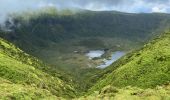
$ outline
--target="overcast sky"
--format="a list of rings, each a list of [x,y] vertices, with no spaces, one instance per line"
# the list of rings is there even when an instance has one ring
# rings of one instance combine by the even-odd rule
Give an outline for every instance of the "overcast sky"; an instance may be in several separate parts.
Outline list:
[[[93,10],[98,10],[96,11],[105,10],[114,10],[126,12],[170,12],[170,0],[0,0],[0,12],[11,11],[9,10],[14,11],[22,10],[33,9],[41,7],[50,6],[55,6],[59,8],[65,8],[74,7],[86,9]]]
[[[86,9],[91,10],[97,11],[108,10],[115,10],[123,12],[139,13],[144,12],[148,13],[153,12],[157,12],[170,13],[170,0],[0,0],[0,23],[2,19],[3,21],[6,15],[7,17],[7,14],[15,12],[19,12],[26,11],[31,9],[35,10],[42,7],[47,7],[51,6],[59,8],[70,8],[70,7]]]

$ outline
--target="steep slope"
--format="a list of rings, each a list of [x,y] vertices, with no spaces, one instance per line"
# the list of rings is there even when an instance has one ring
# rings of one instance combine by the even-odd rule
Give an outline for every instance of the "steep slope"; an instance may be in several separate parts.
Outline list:
[[[116,68],[110,73],[103,79],[96,84],[90,91],[100,91],[94,93],[89,96],[82,97],[76,99],[81,100],[87,100],[101,99],[105,100],[112,99],[116,99],[127,100],[132,99],[136,100],[136,99],[140,100],[147,99],[169,99],[170,97],[169,91],[170,91],[169,79],[170,75],[169,65],[170,63],[170,55],[169,51],[170,43],[170,32],[167,33],[144,46],[141,50],[137,51],[126,56],[119,61],[120,66]],[[45,73],[41,67],[42,63],[36,59],[26,54],[18,48],[6,41],[0,38],[0,91],[1,89],[0,95],[0,99],[18,99],[16,100],[23,99],[64,99],[58,97],[74,97],[75,93],[74,89],[68,85],[62,80],[56,77],[54,77],[49,74]],[[114,64],[105,70],[111,69],[116,65]],[[127,86],[134,86],[132,87],[125,87]],[[160,84],[162,86],[156,86]],[[146,89],[140,89],[144,87]]]
[[[70,85],[72,84],[66,83],[67,81],[61,79],[54,75],[51,75],[54,73],[49,74],[51,70],[47,71],[44,70],[49,69],[51,69],[35,58],[30,56],[12,44],[0,38],[0,87],[0,91],[4,91],[2,92],[4,93],[0,92],[0,98],[11,98],[15,99],[30,98],[28,99],[35,98],[55,97],[73,97],[75,96],[75,92],[73,86]]]
[[[96,92],[88,96],[84,96],[79,98],[80,99],[74,99],[77,100],[169,100],[170,98],[170,84],[165,84],[167,85],[157,86],[157,87],[153,89],[149,88],[147,89],[143,89],[135,87],[129,87],[131,86],[125,87],[120,89],[109,85],[109,86],[104,87],[103,89],[99,91],[94,91]]]
[[[6,26],[13,31],[6,34],[0,34],[2,38],[3,37],[15,44],[26,52],[39,58],[44,61],[48,63],[59,67],[63,69],[63,68],[67,69],[69,68],[74,69],[78,67],[87,67],[86,62],[87,64],[87,60],[81,56],[83,55],[78,55],[79,58],[83,58],[73,61],[72,60],[74,55],[74,51],[86,52],[90,49],[101,49],[126,50],[133,49],[140,46],[145,42],[154,37],[167,26],[168,22],[170,18],[168,14],[135,14],[110,11],[97,12],[93,11],[85,11],[87,10],[75,12],[67,10],[60,12],[57,10],[52,8],[47,10],[44,10],[37,14],[37,12],[24,13],[23,15],[19,16],[15,16],[12,23],[9,21],[6,22]],[[83,61],[77,64],[78,60],[82,60]]]
[[[73,77],[77,84],[78,90],[82,90],[81,89],[86,90],[95,83],[98,78],[92,82],[89,79],[90,76],[94,76],[97,71],[102,71],[94,68],[100,63],[94,60],[90,60],[84,55],[90,50],[94,50],[107,49],[111,53],[118,50],[122,51],[128,51],[139,47],[152,38],[156,37],[163,30],[169,27],[170,18],[168,14],[160,14],[156,13],[148,14],[136,14],[126,13],[111,11],[103,11],[99,12],[82,10],[74,12],[69,10],[59,11],[53,8],[45,9],[41,12],[27,12],[23,14],[19,15],[12,15],[10,20],[6,21],[6,25],[8,29],[5,34],[0,34],[0,37],[2,37],[13,43],[27,53],[33,55],[54,68],[47,69],[43,69],[47,67],[39,68],[44,70],[49,74],[54,73],[52,74],[63,79],[69,81],[69,78],[63,77],[62,73],[58,73],[58,70],[61,70]],[[90,64],[93,68],[89,67]]]
[[[170,32],[166,32],[158,38],[152,41],[146,45],[140,50],[126,56],[122,58],[119,62],[119,64],[114,65],[114,64],[107,69],[106,70],[110,69],[114,69],[115,70],[111,70],[109,73],[105,73],[106,75],[95,85],[90,89],[90,91],[94,91],[100,89],[101,89],[106,86],[109,85],[121,88],[124,87],[129,86],[133,86],[143,88],[153,88],[157,86],[158,85],[166,84],[169,83],[170,79]]]
[[[0,36],[7,39],[28,52],[40,58],[53,66],[54,67],[48,66],[39,60],[25,53],[17,47],[1,38],[0,39],[0,99],[59,99],[76,97],[76,95],[86,90],[97,81],[97,82],[89,91],[90,96],[79,98],[80,99],[120,99],[170,99],[169,95],[170,87],[169,83],[170,71],[170,32],[167,32],[155,40],[150,42],[141,49],[128,54],[107,68],[103,70],[92,68],[80,68],[84,65],[87,66],[87,62],[85,61],[86,65],[80,61],[88,58],[84,58],[79,54],[83,54],[90,49],[95,49],[106,48],[111,45],[108,49],[115,47],[116,49],[112,50],[128,50],[134,48],[150,38],[156,36],[158,31],[162,31],[168,25],[169,15],[163,14],[131,14],[116,12],[93,12],[85,11],[82,13],[58,15],[53,13],[48,14],[44,14],[40,17],[41,14],[36,17],[29,19],[29,21],[14,19],[16,26],[11,26],[11,32],[4,33],[0,33]],[[109,18],[117,16],[115,21],[118,21],[119,28],[114,26],[120,33],[113,30],[109,26],[98,32],[103,26],[96,26],[102,23],[108,24],[98,20],[102,18],[103,20],[108,18],[111,26],[114,22]],[[66,69],[72,72],[77,82],[75,84],[72,78],[59,70],[58,66],[55,65],[70,67],[74,67],[70,70],[69,68]],[[112,44],[112,40],[104,43],[109,43],[109,45],[103,45],[103,41],[107,40],[109,36],[113,39],[114,43]],[[69,52],[73,52],[78,49],[77,48],[83,51],[74,56]],[[137,20],[142,23],[138,26],[133,22]],[[120,44],[129,45],[126,47],[122,46],[114,46]],[[95,24],[90,22],[95,19],[97,19]],[[95,43],[99,43],[96,47],[92,47]],[[75,27],[80,28],[80,34],[78,31]],[[126,23],[131,23],[127,28]],[[128,47],[128,46],[134,44],[134,47]],[[123,24],[122,20],[128,22]],[[159,30],[152,31],[157,28]],[[62,30],[60,35],[60,28]],[[98,92],[92,93],[95,91],[100,91]],[[82,22],[84,25],[80,25]],[[129,26],[135,26],[133,28]],[[126,41],[125,38],[129,38]],[[73,44],[78,42],[78,44]]]
[[[27,85],[15,84],[7,80],[0,78],[0,99],[5,100],[11,100],[16,99],[14,100],[28,99],[26,100],[33,99],[57,99],[57,97],[52,94],[48,91],[44,89],[37,88],[32,86]]]

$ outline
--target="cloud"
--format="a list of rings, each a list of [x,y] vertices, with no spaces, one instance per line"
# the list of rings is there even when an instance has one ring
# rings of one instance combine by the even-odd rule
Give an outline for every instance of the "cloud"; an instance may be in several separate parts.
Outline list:
[[[152,10],[152,12],[167,12],[167,9],[160,7],[153,7]]]
[[[150,13],[151,12],[161,12],[170,13],[170,0],[0,0],[0,22],[2,22],[7,18],[6,16],[10,13],[20,12],[30,10],[34,10],[39,9],[43,7],[55,7],[59,9],[65,8],[69,8],[71,7],[85,9],[97,11],[106,10],[115,10],[125,12],[137,13],[142,12]]]
[[[14,13],[18,13],[24,11],[32,9],[35,9],[39,6],[35,3],[39,3],[35,1],[37,0],[34,1],[34,2],[30,0],[31,1],[26,0],[28,1],[24,0],[0,0],[0,23],[3,23],[7,18],[8,14]]]

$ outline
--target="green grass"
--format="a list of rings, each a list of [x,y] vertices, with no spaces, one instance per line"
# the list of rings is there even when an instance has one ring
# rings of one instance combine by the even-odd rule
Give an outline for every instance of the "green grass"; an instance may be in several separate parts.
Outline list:
[[[76,97],[74,87],[69,82],[67,85],[67,81],[61,79],[54,75],[55,76],[50,75],[54,73],[49,74],[43,71],[46,71],[41,67],[49,67],[47,66],[39,66],[43,64],[36,59],[37,58],[32,58],[32,57],[26,54],[18,48],[17,48],[13,45],[1,39],[0,42],[0,77],[9,81],[13,84],[0,84],[3,86],[3,85],[7,85],[6,88],[9,85],[9,87],[13,87],[14,84],[14,89],[20,86],[23,87],[23,91],[30,88],[30,91],[32,91],[38,89],[42,94],[42,95],[47,93],[42,91],[49,91],[49,95],[50,94],[60,97]],[[20,91],[17,92],[16,95],[20,95]],[[1,88],[0,87],[1,90],[0,91],[3,91],[3,88]],[[19,96],[22,96],[22,92],[21,90],[21,95]],[[25,91],[28,92],[30,92],[29,91]]]
[[[80,81],[76,83],[74,85],[68,81],[71,77],[66,80],[65,75],[60,78],[58,74],[54,74],[57,70],[53,71],[50,66],[45,65],[40,61],[33,57],[32,57],[10,43],[0,38],[0,99],[4,100],[8,99],[25,100],[49,99],[51,100],[62,99],[66,99],[85,100],[90,100],[99,99],[106,100],[110,99],[121,100],[159,100],[161,99],[166,100],[170,99],[170,87],[169,83],[170,71],[170,33],[166,32],[156,39],[152,41],[147,44],[142,48],[126,55],[122,58],[110,66],[102,71],[96,70],[95,71],[89,69],[83,70],[81,74],[86,73],[87,76],[84,76],[85,81]],[[81,97],[76,97],[77,92],[84,92],[81,90],[76,90],[76,88],[82,88],[78,86],[76,87],[77,83],[81,84],[81,86],[85,86],[85,88],[90,88],[98,79],[99,81],[86,93],[88,94]],[[42,68],[46,66],[47,68]],[[90,82],[94,81],[94,83]]]
[[[0,34],[0,36],[15,44],[16,45],[26,52],[58,68],[62,68],[65,67],[64,72],[67,67],[69,71],[69,65],[74,59],[71,54],[76,50],[80,50],[84,51],[94,49],[103,49],[126,50],[130,50],[140,46],[151,38],[155,37],[158,33],[168,27],[169,18],[169,14],[135,14],[125,13],[110,11],[103,11],[99,12],[83,10],[79,10],[75,12],[67,10],[62,11],[58,11],[57,9],[51,7],[49,8],[38,11],[32,12],[26,12],[22,14],[17,15],[17,14],[10,16],[14,17],[14,23],[20,25],[20,27],[14,27],[14,32],[4,34]],[[71,60],[67,62],[60,60],[60,62],[65,63],[65,66],[55,62],[59,60],[58,58],[63,57],[63,56]],[[79,65],[73,63],[73,66],[80,67],[85,67],[87,66],[83,63]],[[87,62],[87,59],[83,59],[83,61]],[[78,62],[76,59],[74,62]],[[135,22],[138,21],[138,23]]]
[[[88,96],[84,96],[74,100],[169,100],[170,98],[170,86],[168,83],[167,85],[159,86],[155,87],[157,88],[152,89],[148,88],[149,89],[143,89],[135,87],[129,87],[131,86],[125,87],[120,89],[112,86],[107,86],[100,90],[101,91],[96,91],[92,94]]]
[[[66,10],[60,14],[54,13],[56,9],[47,9],[48,13],[39,13],[36,15],[30,12],[27,16],[17,16],[14,20],[14,24],[21,24],[21,27],[15,27],[15,32],[3,34],[0,31],[0,36],[10,41],[10,42],[4,40],[0,38],[0,99],[61,99],[58,97],[69,98],[73,98],[86,93],[87,89],[91,88],[87,94],[91,94],[86,97],[78,98],[81,99],[121,99],[165,99],[169,99],[169,86],[162,86],[162,84],[168,84],[170,80],[170,33],[168,32],[164,34],[160,37],[150,42],[141,49],[132,52],[123,57],[106,69],[102,70],[87,67],[89,63],[96,67],[97,61],[91,61],[83,55],[89,50],[98,49],[109,49],[109,52],[120,50],[125,50],[127,51],[135,49],[139,47],[151,38],[155,37],[161,31],[169,27],[168,23],[169,21],[169,15],[163,14],[131,14],[116,12],[98,12],[86,11],[73,13]],[[25,51],[22,51],[14,45],[16,45]],[[80,51],[76,55],[74,51]],[[34,57],[33,56],[37,57],[43,61],[41,61]],[[158,85],[163,87],[157,89]],[[32,57],[26,53],[32,54]],[[110,54],[106,54],[107,57]],[[49,63],[47,65],[43,63]]]
[[[53,100],[57,99],[57,97],[47,90],[38,88],[36,87],[27,85],[15,84],[9,81],[5,80],[1,78],[0,79],[0,99],[5,100],[31,100],[44,99],[48,99]]]
[[[170,33],[168,32],[167,32],[163,34],[163,35],[156,39],[152,41],[146,45],[140,50],[128,55],[123,57],[118,64],[114,65],[114,64],[109,67],[109,69],[115,69],[110,71],[109,73],[104,73],[107,75],[99,81],[98,80],[97,84],[92,87],[90,91],[94,91],[94,90],[103,88],[105,86],[110,85],[118,87],[133,86],[143,88],[153,88],[157,86],[157,85],[161,85],[170,81],[170,37]],[[118,65],[120,66],[115,66]]]
[[[59,11],[52,7],[50,8],[44,9],[37,11],[23,12],[25,13],[12,15],[15,26],[12,28],[13,32],[6,32],[6,34],[0,34],[0,36],[14,44],[23,50],[27,53],[38,58],[44,62],[40,61],[31,57],[20,52],[15,52],[7,49],[3,50],[11,57],[21,61],[26,64],[33,66],[37,69],[41,70],[46,73],[55,77],[58,77],[68,83],[77,87],[81,87],[85,91],[98,80],[100,76],[97,78],[91,81],[87,78],[95,75],[98,70],[93,68],[88,68],[91,63],[92,67],[96,67],[99,61],[91,61],[86,57],[84,56],[86,52],[90,50],[103,49],[108,49],[112,52],[119,50],[128,51],[140,47],[150,39],[156,37],[160,32],[169,27],[169,20],[170,18],[168,14],[135,14],[125,13],[110,11],[103,11],[99,12],[83,10],[69,11],[70,10]],[[9,22],[7,20],[7,27],[11,27]],[[80,54],[75,54],[74,51],[80,51]],[[43,63],[47,63],[50,66],[45,66]],[[111,53],[108,53],[107,56],[111,56]],[[80,88],[76,89],[82,91]],[[84,83],[82,87],[82,83]],[[91,84],[89,87],[89,83]]]

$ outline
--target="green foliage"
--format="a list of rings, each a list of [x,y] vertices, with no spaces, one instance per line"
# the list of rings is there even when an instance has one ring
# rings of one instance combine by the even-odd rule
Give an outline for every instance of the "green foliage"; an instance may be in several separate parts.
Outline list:
[[[87,89],[91,88],[88,93],[88,94],[99,91],[86,97],[82,97],[81,99],[125,99],[152,99],[150,98],[158,99],[162,98],[165,99],[169,99],[169,85],[160,89],[146,89],[155,87],[169,82],[170,72],[170,33],[167,33],[160,37],[150,42],[141,49],[128,54],[109,67],[103,70],[92,68],[87,68],[88,64],[94,63],[84,56],[85,52],[92,49],[108,49],[113,51],[118,50],[131,50],[141,46],[144,43],[150,39],[155,37],[163,30],[169,27],[169,23],[170,19],[168,14],[134,14],[115,12],[96,12],[90,11],[72,12],[68,10],[61,11],[52,8],[44,9],[38,13],[34,12],[24,13],[26,16],[14,15],[14,19],[13,19],[15,26],[10,27],[10,22],[6,22],[7,26],[14,31],[3,34],[0,33],[0,36],[8,40],[24,50],[24,52],[12,44],[0,38],[0,84],[0,92],[0,99],[64,99],[57,97],[71,98],[81,94],[81,95],[86,93]],[[47,65],[34,57],[38,57],[49,65]],[[26,53],[33,54],[34,58]],[[126,86],[133,86],[127,89]],[[74,51],[78,51],[80,53],[74,53]],[[94,67],[95,63],[91,66]]]
[[[134,87],[125,87],[121,89],[116,88],[111,86],[107,86],[102,89],[100,90],[102,91],[96,91],[92,94],[88,96],[84,96],[79,98],[80,99],[74,99],[77,100],[168,100],[170,99],[170,95],[169,93],[170,89],[170,85],[168,83],[167,85],[159,86],[155,87],[157,88],[152,89],[148,88],[149,89],[142,89]],[[108,92],[105,92],[106,91]]]
[[[56,99],[57,97],[50,93],[48,90],[42,89],[35,87],[26,85],[16,84],[13,83],[4,79],[0,78],[0,99],[7,100],[30,100],[34,99],[32,100],[43,99]]]
[[[120,62],[123,62],[120,66],[112,65],[107,69],[106,70],[110,69],[114,69],[115,70],[110,70],[110,72],[106,73],[107,75],[99,81],[98,82],[90,91],[94,91],[94,90],[103,88],[105,86],[110,85],[118,87],[132,86],[136,86],[142,88],[152,88],[158,85],[161,85],[170,81],[170,50],[170,33],[168,32],[166,33],[165,33],[160,37],[152,41],[146,45],[140,50],[126,56],[121,59]]]
[[[17,48],[13,45],[7,42],[2,39],[0,39],[0,78],[2,78],[10,81],[12,83],[8,84],[1,84],[1,86],[10,90],[11,88],[11,95],[19,99],[19,98],[23,96],[23,98],[32,97],[36,97],[36,92],[32,94],[31,95],[31,91],[33,91],[37,89],[37,94],[38,92],[37,98],[40,94],[40,97],[46,97],[46,95],[48,96],[49,94],[54,95],[60,97],[60,96],[67,97],[73,97],[75,96],[75,92],[74,87],[69,84],[66,83],[67,81],[61,79],[56,76],[52,76],[51,74],[47,74],[50,72],[44,72],[43,68],[41,67],[48,67],[44,65],[41,62],[35,58],[33,58],[27,54],[26,54],[18,48]],[[16,91],[14,89],[18,87],[24,88],[23,89]],[[3,88],[0,88],[1,89],[0,91],[3,91]],[[24,90],[28,90],[26,91],[24,93]],[[42,65],[44,66],[39,66]]]
[[[96,67],[96,62],[89,61],[88,57],[84,57],[84,53],[89,50],[98,49],[110,49],[113,51],[119,50],[128,51],[139,47],[151,38],[155,37],[158,33],[168,27],[169,27],[168,23],[170,18],[168,14],[135,14],[125,13],[110,11],[104,11],[100,12],[81,10],[76,10],[72,11],[68,10],[59,10],[52,8],[48,8],[37,11],[23,12],[25,13],[10,15],[14,18],[12,19],[15,25],[16,26],[11,26],[10,21],[6,21],[6,26],[13,31],[5,34],[0,34],[0,36],[15,44],[17,46],[29,54],[34,56],[53,67],[54,68],[48,68],[41,64],[40,66],[38,65],[35,67],[44,71],[49,74],[67,80],[70,84],[69,78],[73,77],[75,81],[81,81],[80,83],[86,83],[85,79],[87,79],[86,77],[91,75],[93,76],[97,69],[93,69],[88,68],[86,73],[83,69],[87,68],[90,63],[92,67]],[[86,82],[92,84],[89,86],[83,86],[84,90],[86,90],[99,78],[95,78],[92,83],[90,80]],[[75,54],[74,51],[79,51],[79,54]],[[25,56],[21,58],[23,59],[30,58]],[[68,74],[68,75],[63,74],[63,71]],[[92,70],[90,74],[88,70]],[[78,83],[77,87],[81,87]],[[35,66],[37,63],[32,64]],[[27,60],[24,61],[27,63]],[[59,70],[61,71],[59,74]]]

